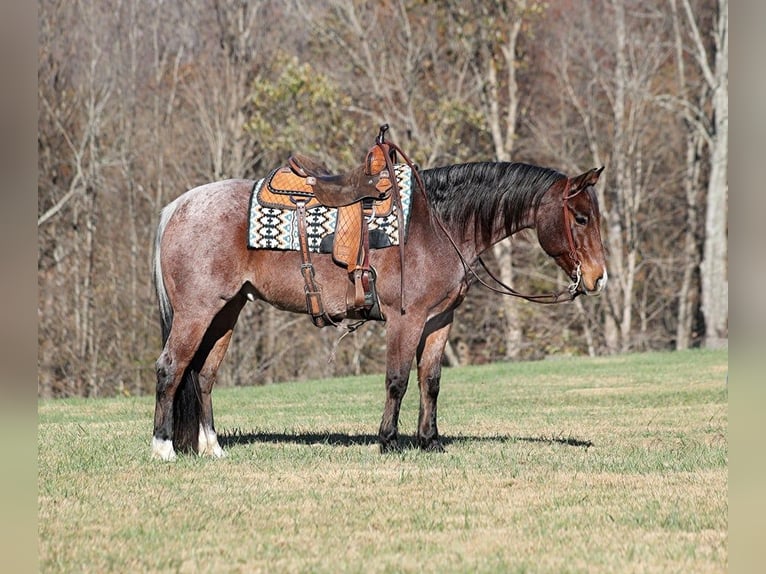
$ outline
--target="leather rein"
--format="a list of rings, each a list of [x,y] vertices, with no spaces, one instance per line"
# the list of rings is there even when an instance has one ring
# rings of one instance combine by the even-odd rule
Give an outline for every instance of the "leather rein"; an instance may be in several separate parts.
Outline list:
[[[519,292],[503,282],[493,274],[480,256],[476,258],[488,275],[500,288],[493,286],[480,277],[473,268],[466,260],[451,235],[446,229],[438,216],[434,218],[451,243],[463,265],[467,275],[471,275],[483,286],[496,293],[521,298],[535,303],[546,304],[554,304],[571,301],[581,294],[578,290],[582,277],[581,270],[581,263],[577,254],[571,227],[571,215],[568,208],[568,201],[578,195],[585,188],[583,187],[570,194],[571,180],[567,178],[562,197],[562,203],[567,242],[569,247],[569,256],[575,263],[575,278],[564,290],[556,292],[530,295]]]
[[[404,249],[404,236],[405,224],[403,220],[403,212],[399,187],[394,165],[397,153],[409,167],[424,197],[428,203],[424,184],[417,168],[411,160],[398,145],[390,141],[385,141],[385,134],[389,128],[388,123],[380,126],[379,134],[376,138],[375,144],[383,153],[387,170],[390,176],[394,191],[394,198],[401,237],[399,243],[400,265],[400,314],[405,315],[404,286],[405,282]]]

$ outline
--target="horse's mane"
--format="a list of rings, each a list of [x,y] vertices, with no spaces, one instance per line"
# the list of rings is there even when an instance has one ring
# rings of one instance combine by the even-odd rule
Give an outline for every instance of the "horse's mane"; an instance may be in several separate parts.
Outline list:
[[[529,210],[536,210],[544,194],[553,184],[566,176],[555,170],[522,163],[496,162],[475,162],[423,170],[421,174],[430,202],[444,222],[468,232],[467,225],[473,221],[475,235],[488,235],[495,224],[498,213],[504,213],[505,227],[508,232],[518,229]]]

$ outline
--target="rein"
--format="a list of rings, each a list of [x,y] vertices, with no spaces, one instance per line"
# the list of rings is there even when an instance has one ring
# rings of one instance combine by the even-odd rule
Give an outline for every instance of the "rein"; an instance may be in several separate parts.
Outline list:
[[[562,196],[562,202],[566,236],[570,251],[569,255],[576,264],[575,279],[562,291],[540,294],[524,294],[507,285],[493,274],[481,257],[477,258],[480,264],[490,277],[500,288],[493,286],[480,277],[464,257],[451,235],[446,229],[438,215],[434,214],[436,221],[449,240],[464,267],[466,274],[470,274],[483,286],[496,293],[521,298],[538,304],[554,304],[572,301],[581,293],[577,290],[581,281],[581,263],[577,255],[571,228],[571,215],[568,209],[568,201],[580,193],[585,188],[581,188],[570,194],[571,181],[568,177]]]
[[[388,124],[382,124],[379,129],[379,133],[376,139],[375,146],[381,151],[384,158],[386,167],[390,176],[394,191],[393,194],[399,227],[402,234],[405,228],[403,218],[403,212],[398,182],[394,166],[396,162],[396,155],[401,156],[402,160],[409,166],[422,193],[427,203],[427,198],[424,185],[418,170],[410,159],[398,145],[390,141],[385,142],[385,134],[389,128]],[[405,315],[404,288],[405,281],[404,254],[404,237],[401,237],[399,243],[400,265],[400,314]],[[369,154],[367,160],[371,159]]]

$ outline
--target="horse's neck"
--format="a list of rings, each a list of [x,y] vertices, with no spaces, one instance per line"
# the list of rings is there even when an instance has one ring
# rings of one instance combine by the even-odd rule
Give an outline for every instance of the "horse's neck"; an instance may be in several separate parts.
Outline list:
[[[423,172],[425,187],[435,186],[429,197],[430,206],[440,214],[450,212],[451,216],[438,216],[444,229],[467,259],[474,261],[483,252],[495,244],[523,229],[534,228],[536,224],[536,206],[549,199],[543,188],[550,189],[554,174],[533,166],[500,164],[465,164]],[[496,202],[495,213],[487,213],[486,208]],[[444,241],[443,236],[435,241]],[[500,198],[493,194],[501,194]]]
[[[459,249],[466,261],[472,263],[476,261],[481,254],[500,242],[525,229],[531,229],[535,227],[534,210],[529,210],[520,225],[513,226],[510,230],[506,228],[504,214],[498,212],[490,229],[484,229],[476,227],[476,219],[472,218],[465,226],[459,226],[453,223],[445,225],[445,229]]]

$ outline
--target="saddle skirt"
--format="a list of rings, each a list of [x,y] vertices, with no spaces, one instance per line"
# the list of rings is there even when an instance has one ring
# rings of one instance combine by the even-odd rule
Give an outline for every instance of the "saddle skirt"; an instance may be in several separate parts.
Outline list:
[[[285,166],[272,171],[266,179],[265,184],[260,186],[258,193],[258,202],[262,205],[279,209],[295,209],[295,205],[291,198],[300,199],[307,201],[307,209],[321,205],[314,194],[313,190],[306,177],[302,177],[297,174],[289,167]]]
[[[291,251],[300,251],[297,215],[294,204],[286,192],[291,192],[296,199],[303,197],[306,201],[306,220],[309,251],[319,253],[322,239],[335,231],[338,220],[338,209],[321,205],[311,194],[303,179],[288,168],[280,168],[273,171],[266,177],[255,182],[251,193],[249,214],[248,247],[252,249],[265,249]],[[373,215],[369,225],[370,232],[375,230],[386,235],[391,245],[398,245],[401,237],[406,238],[406,231],[398,228],[396,209],[391,196],[383,200],[374,202]],[[411,203],[412,179],[411,168],[405,164],[396,164],[394,169],[399,188],[405,224],[407,228]],[[307,187],[302,195],[300,185]],[[273,189],[286,190],[274,193]]]

